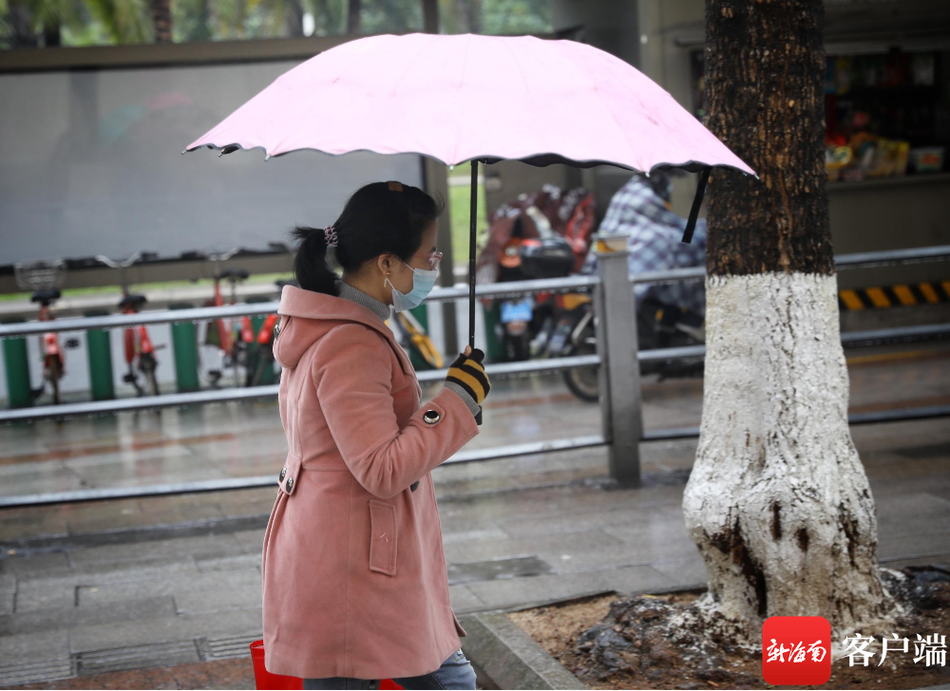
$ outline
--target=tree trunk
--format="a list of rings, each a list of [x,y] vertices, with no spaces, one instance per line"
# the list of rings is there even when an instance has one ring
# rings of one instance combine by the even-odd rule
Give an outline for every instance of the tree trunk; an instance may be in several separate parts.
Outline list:
[[[710,586],[694,612],[742,645],[760,646],[761,623],[770,616],[821,615],[831,622],[833,656],[838,657],[842,637],[855,631],[885,633],[896,610],[878,575],[876,518],[873,499],[847,424],[849,380],[840,339],[836,284],[825,188],[823,98],[823,0],[706,0],[705,97],[708,106],[706,126],[758,173],[759,180],[731,170],[717,170],[710,178],[708,201],[706,353],[703,412],[697,457],[684,494],[683,506],[688,528],[705,561]]]
[[[170,4],[170,0],[152,0],[152,11],[154,26],[156,43],[173,43],[172,30],[172,21]]]
[[[50,25],[44,25],[43,29],[44,43],[44,47],[57,47],[61,46],[61,28],[59,24],[52,24]]]
[[[438,0],[423,0],[423,16],[424,32],[428,33],[439,34],[439,9]]]
[[[285,35],[289,37],[304,37],[304,32],[303,25],[304,9],[300,0],[287,0],[284,4],[285,18],[284,16]]]
[[[356,34],[360,33],[361,15],[361,0],[349,0],[347,22],[347,34]]]

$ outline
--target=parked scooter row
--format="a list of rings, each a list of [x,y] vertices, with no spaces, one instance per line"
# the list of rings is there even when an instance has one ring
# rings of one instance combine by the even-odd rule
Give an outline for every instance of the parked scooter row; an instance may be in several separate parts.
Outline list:
[[[276,376],[272,349],[273,332],[279,318],[276,313],[267,316],[256,332],[251,317],[245,315],[238,319],[216,319],[207,324],[204,341],[221,352],[222,369],[232,368],[236,385],[255,386],[272,381]],[[161,394],[157,373],[159,363],[156,352],[168,346],[154,343],[147,326],[141,324],[123,328],[123,353],[127,370],[123,377],[124,382],[133,386],[138,396]],[[39,321],[54,320],[53,304],[61,297],[61,288],[65,280],[66,264],[62,259],[50,262],[20,263],[15,265],[16,280],[21,289],[32,291],[31,301],[40,304]],[[42,386],[31,389],[32,398],[37,401],[48,388],[53,405],[62,403],[60,383],[66,371],[65,348],[79,348],[79,339],[71,338],[61,343],[58,332],[50,332],[40,335],[40,350],[43,366]],[[148,254],[136,253],[122,260],[114,260],[101,254],[94,258],[97,262],[118,270],[122,296],[117,305],[121,314],[137,314],[147,302],[145,295],[131,293],[126,270],[136,263],[150,258]],[[222,280],[231,283],[231,304],[237,304],[236,284],[248,278],[248,272],[240,269],[219,270],[220,263],[234,255],[238,250],[210,257],[214,263],[214,296],[205,304],[220,306],[225,304],[221,289]],[[222,376],[221,368],[209,367],[205,375],[206,381],[216,389]],[[276,281],[278,295],[283,286],[294,281]]]

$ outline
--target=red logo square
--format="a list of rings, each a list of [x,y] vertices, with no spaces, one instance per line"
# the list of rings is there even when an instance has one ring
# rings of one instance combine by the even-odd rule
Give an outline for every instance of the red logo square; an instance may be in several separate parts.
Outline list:
[[[831,627],[828,620],[819,616],[774,616],[764,620],[762,628],[762,668],[764,681],[772,685],[822,685],[829,681],[831,673]]]

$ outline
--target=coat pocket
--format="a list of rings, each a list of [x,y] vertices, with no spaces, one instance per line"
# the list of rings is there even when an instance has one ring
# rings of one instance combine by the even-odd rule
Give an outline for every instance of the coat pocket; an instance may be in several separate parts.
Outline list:
[[[378,500],[369,500],[371,538],[370,542],[369,565],[370,570],[380,572],[392,576],[396,575],[397,535],[395,506]]]

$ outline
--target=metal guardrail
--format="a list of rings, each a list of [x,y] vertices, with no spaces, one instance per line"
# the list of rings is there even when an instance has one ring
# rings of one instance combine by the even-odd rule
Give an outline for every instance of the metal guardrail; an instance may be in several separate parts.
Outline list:
[[[636,343],[636,315],[632,291],[622,289],[630,284],[701,278],[705,275],[703,267],[627,275],[627,251],[616,249],[598,254],[598,274],[483,286],[476,288],[477,297],[499,297],[538,292],[562,292],[594,289],[595,310],[604,317],[596,320],[598,354],[486,366],[489,375],[508,376],[599,365],[603,429],[600,435],[526,443],[458,453],[444,463],[461,463],[607,445],[611,476],[625,484],[640,484],[639,442],[696,437],[699,429],[642,430],[638,362],[705,356],[705,345],[640,352],[628,345]],[[139,324],[170,323],[273,313],[279,306],[276,302],[46,321],[0,325],[0,338],[25,336],[47,332],[121,328]],[[278,385],[106,401],[89,402],[0,411],[0,422],[135,410],[275,397]],[[0,498],[0,507],[22,506],[263,487],[274,483],[273,477],[261,477],[57,493]],[[950,246],[842,256],[836,259],[838,266],[862,266],[950,258]],[[950,325],[926,325],[842,334],[843,344],[949,336]],[[950,415],[950,406],[933,406],[924,408],[850,415],[849,422],[855,424]],[[428,299],[438,301],[467,298],[468,288],[436,288]],[[420,373],[419,382],[439,381],[447,374],[445,369]],[[607,236],[605,241],[619,238]]]
[[[117,314],[98,317],[72,317],[43,322],[37,321],[0,325],[0,338],[36,335],[48,332],[57,332],[123,328],[140,324],[146,325],[192,321],[209,321],[222,318],[273,314],[278,309],[279,301],[174,310],[147,311],[134,314]],[[475,296],[486,298],[508,297],[540,292],[567,292],[591,290],[601,282],[597,275],[576,275],[571,277],[490,284],[476,286]],[[841,255],[834,259],[838,268],[854,268],[950,259],[950,245],[921,248]],[[630,282],[634,284],[678,281],[705,278],[705,267],[686,268],[652,272],[646,272],[630,275]],[[435,287],[427,298],[427,302],[439,302],[468,298],[469,287]]]
[[[60,404],[17,409],[0,410],[0,422],[9,422],[99,414],[258,399],[277,396],[278,385],[265,386],[218,389],[189,393]],[[487,364],[486,371],[490,377],[519,376],[601,365],[601,355],[584,355],[507,363]],[[842,334],[842,345],[872,344],[918,340],[925,338],[950,337],[950,324],[934,324],[855,332]],[[642,362],[662,361],[705,357],[705,345],[637,351],[637,359]],[[448,371],[444,369],[422,371],[416,376],[420,383],[443,381]]]

